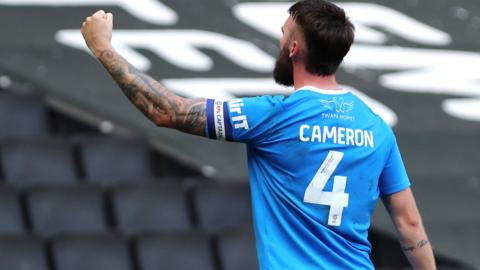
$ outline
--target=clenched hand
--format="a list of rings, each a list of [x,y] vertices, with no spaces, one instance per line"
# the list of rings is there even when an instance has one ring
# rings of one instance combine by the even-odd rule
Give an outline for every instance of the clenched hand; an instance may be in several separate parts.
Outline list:
[[[83,23],[81,28],[81,32],[88,47],[92,52],[94,54],[98,57],[101,52],[106,49],[110,48],[111,44],[113,23],[113,17],[112,13],[106,13],[102,10],[99,10],[89,17],[87,17]]]

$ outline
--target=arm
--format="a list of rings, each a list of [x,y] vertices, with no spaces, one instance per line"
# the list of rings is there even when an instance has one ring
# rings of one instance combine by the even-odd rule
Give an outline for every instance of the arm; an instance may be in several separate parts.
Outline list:
[[[402,249],[407,258],[414,269],[436,269],[432,248],[427,237],[423,224],[412,193],[410,187],[402,191],[382,198],[383,202],[389,213],[395,226]]]
[[[98,11],[90,17],[89,16],[83,24],[81,30],[88,47],[114,79],[128,99],[146,116],[154,123],[158,126],[172,128],[192,134],[203,136],[205,135],[204,129],[206,120],[206,99],[191,99],[178,96],[169,91],[157,81],[136,69],[115,51],[111,44],[113,20],[113,15],[102,11]]]

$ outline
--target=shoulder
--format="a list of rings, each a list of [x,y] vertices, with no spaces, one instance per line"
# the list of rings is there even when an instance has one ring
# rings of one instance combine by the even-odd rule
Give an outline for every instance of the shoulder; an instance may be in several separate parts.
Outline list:
[[[366,95],[356,90],[350,90],[349,93],[353,98],[355,103],[356,108],[363,116],[368,117],[369,121],[378,126],[377,127],[385,130],[389,132],[392,132],[391,124],[396,122],[396,115],[391,116],[386,114],[389,113],[385,111],[384,105],[372,99]],[[386,120],[390,121],[388,124]]]

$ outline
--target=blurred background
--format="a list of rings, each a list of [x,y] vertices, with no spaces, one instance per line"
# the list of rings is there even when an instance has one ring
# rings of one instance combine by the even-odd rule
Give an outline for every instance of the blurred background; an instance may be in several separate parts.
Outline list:
[[[257,269],[251,222],[250,200],[244,145],[211,141],[156,127],[131,105],[101,66],[86,50],[79,28],[85,18],[100,8],[114,13],[114,46],[129,61],[182,96],[226,98],[270,94],[287,95],[293,91],[275,85],[270,75],[278,50],[281,27],[292,2],[277,1],[197,0],[0,0],[0,269],[47,270],[102,269],[130,270],[189,269],[233,270]],[[436,253],[439,269],[480,269],[480,63],[480,6],[476,0],[398,0],[394,1],[339,1],[356,26],[356,42],[338,74],[338,81],[361,97],[394,128],[426,228]],[[395,237],[394,228],[380,203],[370,233],[373,261],[378,269],[410,269]]]

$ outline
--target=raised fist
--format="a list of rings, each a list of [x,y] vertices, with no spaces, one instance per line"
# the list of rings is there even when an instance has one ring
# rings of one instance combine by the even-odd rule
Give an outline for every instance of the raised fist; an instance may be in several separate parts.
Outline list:
[[[112,13],[105,13],[102,9],[90,16],[86,18],[81,27],[81,32],[89,49],[96,55],[100,53],[111,45],[113,22],[113,17]]]

